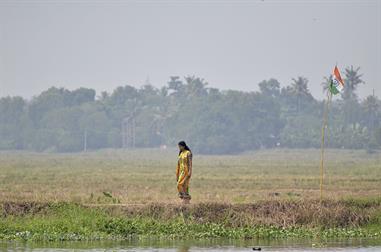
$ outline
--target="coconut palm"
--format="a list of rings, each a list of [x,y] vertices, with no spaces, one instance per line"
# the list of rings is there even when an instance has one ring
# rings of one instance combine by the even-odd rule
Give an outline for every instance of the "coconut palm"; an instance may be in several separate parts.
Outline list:
[[[374,95],[370,95],[363,101],[362,105],[364,113],[364,123],[368,126],[370,130],[373,130],[378,122],[377,121],[378,116],[380,113],[380,102]]]
[[[363,75],[359,73],[360,69],[360,67],[354,68],[352,65],[351,67],[347,67],[345,70],[344,87],[344,92],[343,90],[342,96],[343,100],[349,100],[354,99],[352,100],[357,100],[357,94],[355,93],[358,86],[360,84],[364,83],[364,82],[361,78]]]
[[[295,79],[296,78],[292,78],[291,89],[292,94],[295,96],[296,96],[296,100],[297,104],[296,105],[297,111],[299,114],[301,102],[303,98],[312,98],[312,96],[309,91],[308,86],[308,79],[304,77],[300,76]]]
[[[323,94],[326,94],[328,97],[328,95],[330,91],[329,91],[330,89],[329,88],[331,83],[332,77],[332,73],[331,75],[323,77],[323,82],[321,83],[323,91]]]

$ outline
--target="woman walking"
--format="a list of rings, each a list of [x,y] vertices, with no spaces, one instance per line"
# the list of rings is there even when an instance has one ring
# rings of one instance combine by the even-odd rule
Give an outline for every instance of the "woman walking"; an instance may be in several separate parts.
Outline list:
[[[189,182],[191,177],[192,171],[192,153],[190,149],[183,140],[178,143],[179,150],[178,161],[176,172],[177,189],[178,189],[179,196],[182,200],[184,204],[189,204],[191,197],[189,193]]]

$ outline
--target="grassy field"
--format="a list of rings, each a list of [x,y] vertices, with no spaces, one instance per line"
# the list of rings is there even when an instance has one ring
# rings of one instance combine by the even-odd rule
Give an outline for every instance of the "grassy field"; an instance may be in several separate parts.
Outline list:
[[[177,150],[144,149],[142,150],[105,150],[85,153],[63,154],[16,152],[0,152],[0,198],[1,202],[12,201],[31,201],[48,202],[67,201],[87,204],[106,204],[110,203],[133,204],[159,202],[166,203],[178,201],[176,189],[175,170],[177,159]],[[206,202],[247,203],[267,199],[319,199],[319,167],[320,151],[315,149],[302,150],[278,149],[249,152],[239,155],[208,156],[195,154],[193,161],[194,168],[190,186],[193,203]],[[381,196],[381,152],[368,154],[364,151],[338,150],[327,150],[324,195],[326,199],[369,198]]]
[[[368,154],[364,151],[327,150],[324,201],[319,202],[319,150],[289,150],[285,149],[256,151],[233,156],[216,156],[194,155],[191,185],[192,204],[182,207],[177,196],[175,174],[177,159],[177,150],[144,149],[140,150],[105,150],[93,152],[72,154],[32,153],[24,152],[0,152],[0,236],[0,240],[81,240],[126,239],[133,237],[157,236],[166,238],[203,238],[214,237],[237,238],[256,238],[315,237],[319,238],[342,237],[381,237],[381,153]]]

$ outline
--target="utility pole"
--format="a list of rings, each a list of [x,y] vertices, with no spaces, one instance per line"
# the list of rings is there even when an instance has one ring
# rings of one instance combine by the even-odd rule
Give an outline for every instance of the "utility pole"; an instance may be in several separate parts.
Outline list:
[[[132,148],[135,148],[135,116],[133,116],[132,119],[131,131],[132,143]]]
[[[124,149],[129,148],[135,148],[136,136],[135,131],[136,125],[137,105],[137,100],[138,99],[134,98],[133,103],[133,108],[129,115],[122,120],[121,128],[122,134],[122,146]]]
[[[85,153],[87,150],[87,130],[85,130],[84,133],[84,149],[83,149]]]
[[[135,123],[136,125],[135,116],[133,115],[130,116],[123,119],[121,127],[122,129],[122,147],[125,148],[135,148]]]
[[[375,126],[375,115],[374,115],[376,112],[377,108],[375,108],[375,112],[373,113],[371,113],[371,119],[372,133],[374,136]],[[375,96],[375,92],[373,87],[373,100],[376,101],[377,101]]]

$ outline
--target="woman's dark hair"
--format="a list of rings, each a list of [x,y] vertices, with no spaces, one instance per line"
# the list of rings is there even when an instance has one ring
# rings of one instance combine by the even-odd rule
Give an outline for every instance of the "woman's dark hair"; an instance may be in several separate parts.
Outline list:
[[[180,146],[183,146],[185,150],[191,151],[189,147],[186,145],[185,141],[181,141],[177,144]],[[179,156],[181,153],[181,149],[179,152]]]

